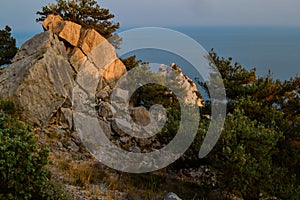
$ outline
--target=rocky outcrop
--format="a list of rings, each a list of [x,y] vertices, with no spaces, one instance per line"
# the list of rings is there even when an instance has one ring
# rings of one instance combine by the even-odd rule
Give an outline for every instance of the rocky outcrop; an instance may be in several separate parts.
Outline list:
[[[99,33],[92,29],[84,29],[79,25],[73,22],[68,21],[64,21],[60,16],[53,15],[49,15],[43,23],[44,30],[54,32],[65,43],[70,63],[73,66],[76,73],[80,73],[80,67],[83,66],[92,65],[100,71],[103,75],[104,80],[111,84],[117,80],[126,70],[126,68],[122,62],[117,58],[114,47],[102,36]]]
[[[79,24],[63,20],[60,16],[49,15],[43,24],[45,32],[35,36],[23,45],[10,66],[5,69],[0,77],[0,98],[12,100],[24,115],[25,119],[36,124],[45,126],[54,123],[60,125],[62,128],[72,130],[74,126],[74,120],[77,119],[79,124],[78,132],[86,132],[87,125],[81,119],[90,119],[88,114],[81,110],[95,110],[93,118],[99,121],[100,129],[118,146],[137,151],[151,151],[162,147],[155,136],[164,126],[167,119],[167,113],[159,107],[147,108],[142,106],[132,107],[125,105],[131,94],[127,88],[115,87],[117,82],[126,71],[124,64],[118,59],[114,48],[107,40],[94,30],[82,28]],[[171,67],[163,66],[159,69],[158,76],[164,76],[172,84],[180,86],[180,90],[184,92],[183,103],[201,106],[201,101],[197,95],[197,89],[193,81],[183,74],[174,63]],[[110,102],[113,93],[115,102]],[[92,121],[87,122],[92,126]]]
[[[166,77],[167,81],[168,79],[169,84],[180,85],[180,89],[181,93],[183,91],[184,93],[183,98],[183,102],[189,105],[196,105],[200,107],[204,106],[203,105],[202,99],[196,85],[189,77],[182,73],[182,70],[174,63],[169,67],[165,65],[161,65],[158,70],[158,74],[161,76]],[[179,98],[181,97],[176,97]]]
[[[117,57],[113,47],[107,40],[94,30],[90,29],[84,29],[79,25],[69,21],[65,21],[59,16],[53,15],[49,15],[43,23],[44,33],[37,35],[25,43],[15,57],[11,65],[6,68],[0,78],[0,98],[12,100],[24,115],[24,118],[31,122],[41,125],[47,125],[52,122],[54,117],[59,121],[72,128],[72,100],[74,87],[89,84],[89,76],[97,74],[102,74],[101,83],[93,83],[97,85],[107,85],[112,86],[126,70],[125,66]],[[99,90],[104,89],[100,87]]]
[[[56,34],[60,34],[58,33],[62,30],[64,23],[63,18],[58,15],[49,15],[44,21],[42,25],[45,31],[46,30],[51,30]]]
[[[53,116],[58,110],[71,102],[72,94],[72,90],[74,86],[74,81],[73,77],[74,73],[72,68],[68,61],[65,46],[53,32],[49,31],[37,35],[23,45],[9,67],[6,68],[0,78],[0,97],[3,99],[7,99],[12,100],[26,117],[30,121],[40,125],[47,125]]]
[[[46,138],[52,138],[54,134],[59,140],[53,142],[56,157],[61,157],[62,150],[66,154],[73,153],[71,157],[78,158],[79,152],[84,153],[79,156],[89,157],[93,151],[86,153],[85,149],[90,150],[79,133],[86,134],[91,145],[96,144],[99,149],[95,148],[102,157],[114,158],[114,152],[107,154],[99,148],[99,144],[96,140],[103,141],[107,147],[110,141],[119,148],[136,153],[148,153],[161,149],[166,145],[156,136],[164,127],[168,121],[168,112],[160,105],[153,105],[149,108],[145,105],[125,105],[132,94],[128,88],[116,87],[117,82],[123,74],[128,74],[124,65],[118,58],[112,45],[103,37],[94,30],[90,29],[85,29],[73,22],[65,21],[60,17],[55,15],[49,15],[43,24],[44,32],[35,36],[23,45],[13,60],[11,65],[0,71],[0,98],[10,100],[14,102],[25,120],[41,126],[38,134],[44,137],[43,144],[47,142]],[[170,66],[162,66],[157,74],[168,79],[170,84],[179,85],[182,92],[183,103],[201,106],[201,100],[198,95],[198,91],[193,81],[183,74],[177,66],[174,64]],[[139,163],[143,166],[157,166],[161,160],[148,158]],[[105,138],[99,136],[95,139],[95,135],[88,135],[90,130],[94,131],[94,121],[100,126],[99,132],[105,134]],[[169,193],[164,199],[180,199],[175,193]],[[93,111],[92,116],[82,111],[88,107]],[[167,97],[175,97],[170,92]],[[110,101],[113,95],[115,102]],[[143,85],[141,80],[137,85]],[[165,154],[161,157],[168,158]],[[86,121],[81,123],[81,119]]]

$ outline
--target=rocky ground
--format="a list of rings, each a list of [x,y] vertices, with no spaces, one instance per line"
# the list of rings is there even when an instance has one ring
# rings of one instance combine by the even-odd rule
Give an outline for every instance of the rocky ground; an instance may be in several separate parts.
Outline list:
[[[48,167],[51,172],[51,179],[64,184],[67,191],[71,194],[73,199],[83,200],[88,199],[155,199],[162,199],[170,192],[184,189],[187,194],[189,189],[192,194],[197,189],[197,185],[201,185],[199,177],[205,172],[193,169],[183,169],[178,171],[170,170],[162,170],[154,173],[138,176],[124,173],[113,170],[105,166],[93,158],[81,143],[75,132],[70,132],[58,126],[53,125],[46,128],[37,128],[34,130],[38,136],[40,145],[46,145],[50,150],[50,159],[51,163]],[[166,183],[170,185],[160,186]]]
[[[208,169],[203,166],[198,168],[183,168],[179,169],[169,168],[146,174],[129,174],[120,172],[109,168],[94,159],[82,144],[75,132],[71,132],[55,125],[52,125],[46,128],[37,128],[34,130],[38,136],[40,145],[46,145],[50,150],[50,159],[51,163],[48,167],[51,172],[51,179],[64,184],[67,191],[71,194],[72,198],[76,200],[107,200],[112,199],[117,200],[130,199],[128,200],[150,199],[148,200],[157,199],[175,200],[180,199],[224,199],[224,194],[217,190],[206,194],[204,185],[210,184],[213,188],[216,183],[215,175]],[[240,199],[235,196],[227,196],[231,199]]]

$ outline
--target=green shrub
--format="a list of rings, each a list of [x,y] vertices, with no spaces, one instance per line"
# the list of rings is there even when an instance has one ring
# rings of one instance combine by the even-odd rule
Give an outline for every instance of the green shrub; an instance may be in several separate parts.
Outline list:
[[[51,181],[50,181],[46,183],[45,188],[44,186],[41,190],[40,196],[41,198],[39,199],[50,200],[70,200],[72,199],[70,195],[67,191],[64,185],[63,184]]]
[[[205,160],[206,164],[213,168],[218,174],[218,182],[223,190],[242,196],[246,199],[268,198],[268,196],[273,196],[283,199],[299,199],[300,188],[299,183],[300,139],[300,89],[299,91],[300,80],[300,76],[292,77],[287,81],[274,80],[270,71],[266,76],[258,77],[255,68],[249,71],[244,68],[238,63],[233,63],[231,58],[221,58],[212,50],[209,55],[221,74],[226,91],[227,103],[227,116],[224,129],[219,141],[213,150]],[[207,91],[207,85],[204,83],[199,83]],[[205,107],[210,108],[207,104]],[[200,128],[204,128],[201,124]]]
[[[11,61],[15,55],[17,53],[18,49],[16,46],[16,39],[11,36],[11,28],[8,26],[7,25],[4,29],[0,30],[0,68],[6,65],[11,63]]]
[[[13,114],[15,111],[15,106],[13,102],[9,101],[4,101],[0,100],[0,111],[2,110],[4,112],[9,114]]]
[[[44,148],[39,148],[35,137],[30,128],[22,122],[18,120],[6,113],[0,112],[0,199],[32,199],[37,196],[46,182],[49,173],[45,166],[48,162],[49,151]]]
[[[213,167],[218,170],[220,175],[218,181],[222,189],[229,192],[242,196],[245,200],[250,199],[259,199],[263,194],[263,197],[278,196],[284,197],[284,199],[291,199],[299,189],[295,184],[295,182],[288,173],[288,171],[275,165],[272,158],[274,152],[278,152],[277,145],[278,142],[283,136],[281,132],[276,131],[276,128],[267,128],[262,124],[254,120],[250,120],[241,109],[236,108],[233,113],[227,115],[225,127],[220,138],[214,150],[209,156]]]

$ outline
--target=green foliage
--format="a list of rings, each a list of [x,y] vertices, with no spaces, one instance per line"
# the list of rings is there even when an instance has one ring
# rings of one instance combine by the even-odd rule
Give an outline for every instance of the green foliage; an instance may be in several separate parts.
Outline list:
[[[38,195],[42,187],[44,186],[47,179],[48,171],[45,166],[48,162],[48,150],[44,148],[39,148],[35,137],[27,125],[8,114],[0,112],[0,197],[6,199],[31,199]]]
[[[266,77],[257,77],[254,69],[249,71],[245,69],[238,63],[232,64],[232,58],[227,59],[218,57],[216,53],[210,52],[212,60],[216,65],[220,72],[224,82],[228,103],[227,115],[225,126],[220,139],[215,148],[206,160],[214,169],[220,173],[218,180],[221,188],[225,190],[241,196],[245,199],[259,199],[259,195],[274,196],[284,199],[298,199],[299,197],[300,140],[300,77],[296,77],[286,81],[274,80],[269,73]],[[207,86],[202,84],[204,88]]]
[[[0,112],[2,111],[9,114],[13,114],[15,111],[15,106],[13,102],[9,101],[1,101],[0,99]]]
[[[16,39],[11,36],[11,28],[8,26],[7,25],[4,29],[0,30],[0,65],[10,64],[12,59],[15,55],[17,53],[18,49],[16,46]]]
[[[223,190],[240,196],[246,199],[268,198],[275,196],[284,199],[299,199],[300,188],[299,184],[300,142],[300,77],[296,77],[286,81],[273,80],[270,73],[264,77],[257,77],[255,68],[249,71],[245,69],[238,63],[232,64],[232,59],[219,58],[216,53],[211,52],[211,58],[219,70],[224,82],[228,102],[227,117],[221,137],[214,149],[208,157],[199,161],[197,157],[200,147],[211,120],[204,115],[210,115],[210,101],[206,102],[205,107],[200,109],[201,118],[198,133],[195,140],[189,149],[173,167],[193,167],[201,165],[206,165],[217,173],[218,186]],[[133,97],[131,103],[136,106],[142,105],[148,108],[155,103],[161,103],[168,111],[168,120],[163,129],[158,135],[161,142],[168,143],[176,134],[180,117],[180,107],[171,94],[170,99],[165,96],[167,89],[159,85],[150,84],[137,90]],[[157,80],[146,67],[142,68],[135,73],[150,73],[146,77],[152,80]],[[132,57],[129,61],[129,70],[137,65]],[[207,89],[205,84],[200,85]]]
[[[274,167],[272,161],[272,153],[277,150],[276,145],[279,140],[282,136],[282,133],[270,128],[267,128],[262,124],[245,116],[243,110],[236,108],[232,114],[228,114],[226,121],[226,124],[218,144],[215,149],[216,153],[211,154],[211,159],[214,160],[213,165],[214,168],[218,169],[221,176],[219,179],[220,187],[229,192],[240,194],[245,199],[258,199],[261,193],[264,193],[273,187],[272,178]]]
[[[133,56],[129,56],[128,58],[122,59],[121,60],[126,67],[127,72],[128,71],[136,67],[138,67],[144,63],[140,60],[137,60],[135,55]]]
[[[40,198],[44,200],[71,200],[72,198],[68,192],[67,192],[65,187],[63,184],[51,181],[48,181],[44,187],[41,190]]]
[[[37,22],[45,20],[48,15],[53,14],[60,15],[64,20],[68,20],[76,23],[81,25],[85,28],[89,28],[94,29],[99,33],[106,38],[110,38],[113,34],[119,27],[119,23],[115,23],[110,20],[115,16],[110,13],[108,9],[101,8],[95,0],[56,0],[56,4],[51,4],[42,7],[42,11],[38,11],[37,14],[42,16],[36,19]]]
[[[161,132],[157,134],[158,138],[161,143],[166,144],[174,137],[177,132],[179,126],[180,118],[180,107],[179,103],[173,92],[166,87],[166,79],[162,76],[158,75],[157,73],[152,71],[149,65],[140,61],[135,60],[135,55],[126,59],[124,59],[126,67],[135,70],[130,71],[131,75],[128,77],[132,77],[134,79],[126,78],[128,85],[135,85],[135,83],[139,83],[144,86],[142,86],[135,90],[133,94],[130,99],[130,107],[136,107],[143,106],[148,110],[154,105],[160,105],[164,107],[167,115],[167,121],[164,128]]]

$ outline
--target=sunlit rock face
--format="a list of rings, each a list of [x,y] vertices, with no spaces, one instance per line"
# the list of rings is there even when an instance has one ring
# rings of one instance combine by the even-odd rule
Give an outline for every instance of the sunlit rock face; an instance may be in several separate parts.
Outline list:
[[[92,150],[97,149],[99,145],[92,136],[88,139],[89,130],[92,130],[96,123],[100,132],[106,135],[116,146],[121,147],[129,151],[133,150],[137,152],[159,149],[163,146],[155,136],[164,126],[167,120],[167,113],[159,107],[147,108],[141,105],[133,106],[125,103],[132,97],[129,89],[118,87],[117,83],[122,82],[121,76],[129,74],[121,60],[117,57],[114,47],[102,36],[94,30],[82,28],[79,24],[63,20],[60,16],[49,15],[43,24],[44,32],[35,36],[31,39],[24,43],[12,62],[0,75],[0,97],[14,102],[25,119],[38,125],[47,126],[54,123],[67,130],[76,130],[83,135],[79,135],[81,139],[87,139],[86,143]],[[195,83],[184,74],[176,64],[169,66],[161,66],[156,74],[166,80],[171,84],[179,86],[182,96],[178,96],[184,104],[202,106],[202,101],[198,94]],[[114,101],[110,98],[114,94]],[[100,142],[106,139],[101,137]],[[174,93],[167,95],[173,97]]]
[[[113,47],[107,40],[94,30],[90,29],[84,29],[79,25],[69,21],[65,21],[59,16],[53,15],[49,15],[43,23],[44,33],[39,34],[24,43],[10,65],[3,71],[0,80],[0,98],[12,100],[27,120],[40,125],[47,125],[56,117],[66,119],[65,122],[71,125],[70,113],[72,109],[73,88],[81,84],[82,85],[95,84],[97,87],[103,85],[113,86],[118,79],[126,70],[125,66],[117,57]],[[103,84],[89,82],[91,76],[99,76]],[[104,89],[100,87],[98,90]]]

